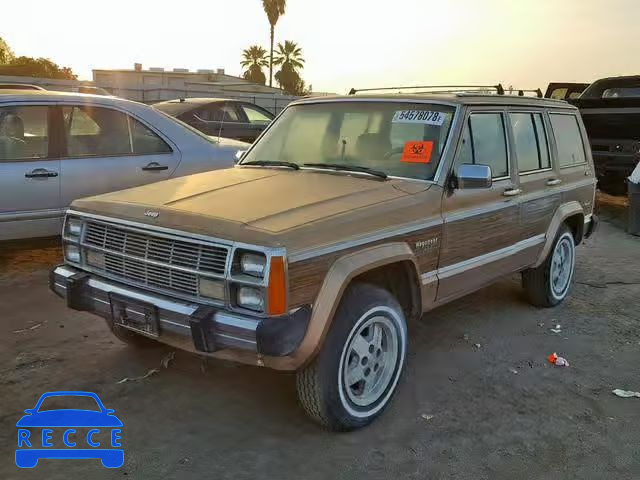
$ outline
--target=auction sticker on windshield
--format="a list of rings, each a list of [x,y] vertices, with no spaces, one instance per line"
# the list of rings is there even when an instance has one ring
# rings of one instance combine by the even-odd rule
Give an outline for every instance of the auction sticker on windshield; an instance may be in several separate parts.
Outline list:
[[[413,142],[406,142],[403,151],[401,162],[410,163],[430,163],[433,149],[433,141],[415,141]]]
[[[444,114],[436,111],[416,110],[403,110],[401,111],[396,111],[392,120],[392,123],[415,123],[439,126],[443,125],[445,118]]]

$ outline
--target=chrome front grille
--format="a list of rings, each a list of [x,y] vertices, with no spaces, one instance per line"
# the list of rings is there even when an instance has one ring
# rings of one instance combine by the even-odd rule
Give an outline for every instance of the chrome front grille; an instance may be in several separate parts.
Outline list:
[[[104,261],[99,264],[88,262],[90,266],[124,282],[147,286],[198,298],[198,284],[200,276],[213,277],[224,277],[229,250],[227,246],[190,241],[113,224],[93,221],[86,221],[83,236],[83,246],[100,251],[104,254]]]

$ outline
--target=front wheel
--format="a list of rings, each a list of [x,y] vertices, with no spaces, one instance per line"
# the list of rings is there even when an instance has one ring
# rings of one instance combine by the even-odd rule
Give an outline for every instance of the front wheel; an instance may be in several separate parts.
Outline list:
[[[348,289],[339,306],[326,339],[320,352],[311,364],[297,374],[297,386],[299,399],[307,414],[317,422],[332,430],[341,431],[351,430],[365,426],[379,416],[390,401],[395,391],[406,361],[407,341],[407,329],[404,314],[396,299],[386,290],[368,284],[355,284]]]
[[[572,283],[575,266],[575,241],[572,233],[566,224],[560,228],[552,248],[544,262],[538,267],[527,270],[522,273],[523,285],[530,301],[534,305],[540,307],[554,307],[563,301],[569,293]]]

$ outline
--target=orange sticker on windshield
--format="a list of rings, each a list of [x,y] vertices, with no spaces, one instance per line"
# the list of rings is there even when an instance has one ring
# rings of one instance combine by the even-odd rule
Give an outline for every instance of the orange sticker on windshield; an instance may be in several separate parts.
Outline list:
[[[406,142],[404,148],[401,160],[401,162],[412,163],[430,163],[433,147],[433,141],[415,141],[413,142]]]

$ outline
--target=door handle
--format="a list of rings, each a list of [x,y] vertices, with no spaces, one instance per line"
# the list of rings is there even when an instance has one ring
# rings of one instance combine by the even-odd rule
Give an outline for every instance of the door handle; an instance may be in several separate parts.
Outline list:
[[[511,188],[513,189],[508,189],[503,192],[503,196],[510,197],[519,195],[522,191],[521,189],[517,188]]]
[[[53,178],[58,176],[57,172],[50,171],[43,169],[36,169],[32,171],[25,173],[25,177],[28,178]]]
[[[161,165],[155,162],[153,162],[141,168],[144,171],[158,171],[167,170],[169,167],[166,165]]]
[[[559,184],[563,182],[562,181],[561,179],[549,179],[546,183],[547,186],[554,186]]]

